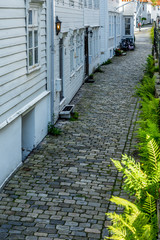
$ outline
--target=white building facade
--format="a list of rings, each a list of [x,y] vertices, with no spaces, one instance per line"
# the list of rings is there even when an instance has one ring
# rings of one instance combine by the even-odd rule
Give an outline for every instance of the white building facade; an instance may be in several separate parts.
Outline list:
[[[99,32],[100,25],[99,20],[99,0],[55,0],[55,23],[57,17],[61,22],[61,31],[57,36],[55,28],[54,37],[54,62],[56,66],[54,73],[55,84],[54,87],[54,121],[57,120],[60,112],[66,105],[70,103],[70,102],[81,86],[86,78],[87,78],[98,65],[100,62]]]
[[[114,55],[114,49],[115,49],[119,46],[121,41],[122,20],[122,16],[119,6],[120,8],[120,1],[118,0],[109,0],[108,3],[108,20],[107,18],[108,26],[108,54],[109,58],[112,58]]]
[[[47,15],[47,4],[45,0],[14,0],[10,1],[1,1],[0,6],[0,64],[1,68],[0,75],[0,104],[0,162],[1,166],[0,177],[0,185],[2,185],[15,169],[22,164],[22,162],[33,148],[44,138],[47,133],[47,125],[49,120],[50,110],[50,92],[48,80],[47,55],[49,59],[50,54],[47,48],[48,37],[47,34],[47,26],[48,22]]]

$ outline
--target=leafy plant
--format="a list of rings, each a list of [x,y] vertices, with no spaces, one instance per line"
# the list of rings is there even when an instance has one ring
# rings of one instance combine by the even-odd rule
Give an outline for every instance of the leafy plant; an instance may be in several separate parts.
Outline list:
[[[154,67],[154,72],[159,72],[159,66],[158,65]]]
[[[70,121],[74,121],[78,120],[79,116],[79,113],[78,112],[74,112],[70,114],[72,115],[71,116]]]
[[[147,96],[149,99],[152,94],[152,97],[155,93],[155,84],[156,78],[154,75],[152,78],[147,75],[144,75],[144,76],[141,83],[137,84],[136,89],[136,95],[142,99],[143,100],[144,98],[145,100]]]
[[[145,74],[149,76],[149,77],[153,77],[154,71],[154,67],[155,63],[154,58],[152,55],[148,55],[146,62],[145,69]]]
[[[126,155],[122,155],[122,161],[115,160],[111,159],[114,164],[118,170],[124,174],[124,189],[130,193],[131,195],[135,195],[142,203],[147,192],[153,196],[154,197],[158,196],[159,183],[160,179],[160,153],[159,148],[157,144],[154,139],[150,139],[150,138],[151,137],[147,136],[148,141],[147,145],[148,155],[148,161],[146,162],[142,165],[138,162],[136,163],[134,159]]]
[[[94,74],[93,73],[89,75],[89,78],[92,79],[94,78]]]
[[[112,63],[111,59],[108,59],[107,61],[102,64],[103,65],[107,65]]]
[[[137,205],[132,203],[127,200],[117,197],[112,197],[110,201],[114,203],[123,207],[124,207],[124,214],[109,213],[105,214],[112,219],[112,225],[108,227],[109,230],[111,234],[111,237],[106,237],[105,239],[127,240],[148,240],[148,239],[152,240],[156,240],[157,230],[156,206],[156,204],[154,198],[154,197],[147,193],[147,197],[146,197],[143,205],[141,208]]]
[[[61,134],[61,130],[55,127],[54,126],[50,121],[48,124],[48,134],[52,135],[57,136]]]
[[[97,73],[95,72],[103,73],[104,72],[100,67],[100,66],[93,72]]]

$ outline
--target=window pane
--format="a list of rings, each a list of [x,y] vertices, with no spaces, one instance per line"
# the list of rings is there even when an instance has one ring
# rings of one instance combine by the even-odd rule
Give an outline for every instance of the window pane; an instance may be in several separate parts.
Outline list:
[[[29,10],[29,11],[28,24],[31,25],[32,25],[32,10]]]
[[[29,66],[32,66],[33,64],[33,49],[30,49],[29,52]]]
[[[39,63],[38,62],[38,48],[35,48],[35,64]]]
[[[38,45],[38,31],[36,31],[38,30],[34,31],[34,46],[37,47]]]
[[[131,24],[130,23],[130,18],[125,18],[125,23]]]
[[[29,48],[32,48],[33,44],[32,37],[32,31],[29,31]]]
[[[38,23],[38,11],[36,10],[34,10],[34,24],[37,25]]]

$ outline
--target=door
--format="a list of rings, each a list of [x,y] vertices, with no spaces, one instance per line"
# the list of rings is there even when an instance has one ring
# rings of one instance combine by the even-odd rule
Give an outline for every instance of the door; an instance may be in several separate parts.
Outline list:
[[[59,46],[59,77],[61,80],[61,87],[60,96],[60,100],[61,102],[64,97],[63,88],[63,39],[64,38],[60,39]]]
[[[88,77],[89,73],[89,61],[88,57],[89,59],[88,48],[88,28],[86,28],[85,35],[84,43],[84,47],[85,61],[85,78]]]

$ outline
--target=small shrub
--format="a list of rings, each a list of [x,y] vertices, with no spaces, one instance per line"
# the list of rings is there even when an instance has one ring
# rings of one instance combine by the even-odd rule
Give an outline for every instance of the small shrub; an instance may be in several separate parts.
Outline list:
[[[91,79],[94,79],[94,74],[93,73],[89,75],[90,80]]]
[[[102,64],[102,66],[105,65],[111,64],[112,63],[111,59],[108,59],[107,61]]]
[[[70,121],[74,121],[78,120],[79,116],[79,113],[78,112],[74,112],[70,114],[72,115],[71,116]]]
[[[154,57],[152,55],[148,55],[145,67],[145,74],[152,78],[154,73],[155,64]]]
[[[51,122],[49,123],[48,124],[48,134],[55,136],[57,136],[61,134],[61,130],[55,127],[54,126]]]
[[[105,72],[100,68],[100,66],[95,70],[95,74],[97,72],[101,73]]]
[[[154,68],[154,72],[159,72],[159,66],[155,66]]]

